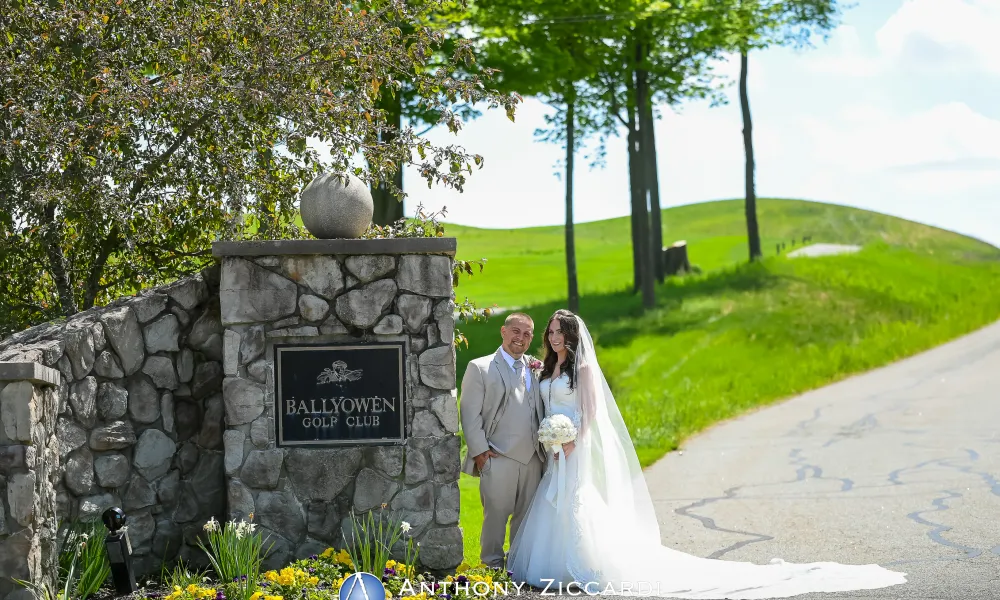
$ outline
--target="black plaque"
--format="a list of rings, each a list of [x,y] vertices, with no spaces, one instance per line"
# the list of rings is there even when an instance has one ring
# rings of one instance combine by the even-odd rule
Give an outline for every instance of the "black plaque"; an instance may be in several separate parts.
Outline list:
[[[337,446],[367,444],[399,444],[404,442],[404,416],[405,355],[404,344],[400,343],[342,344],[275,344],[275,407],[278,446]]]

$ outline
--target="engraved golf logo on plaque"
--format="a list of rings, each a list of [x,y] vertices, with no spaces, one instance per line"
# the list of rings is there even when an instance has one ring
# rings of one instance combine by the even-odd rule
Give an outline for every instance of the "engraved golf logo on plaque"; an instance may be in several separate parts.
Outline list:
[[[405,357],[403,343],[383,343],[361,344],[344,344],[300,345],[284,344],[275,346],[275,413],[277,417],[277,437],[279,446],[331,446],[402,443],[404,439],[404,411]]]

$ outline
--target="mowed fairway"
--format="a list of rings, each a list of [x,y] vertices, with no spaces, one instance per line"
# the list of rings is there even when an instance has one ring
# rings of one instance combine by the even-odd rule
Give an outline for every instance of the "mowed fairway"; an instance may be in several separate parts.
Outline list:
[[[658,288],[658,308],[643,312],[639,298],[631,293],[632,270],[628,218],[577,225],[582,316],[596,336],[600,359],[644,465],[649,465],[691,435],[718,421],[924,350],[1000,319],[1000,251],[990,245],[946,231],[871,212],[805,201],[761,200],[760,217],[766,261],[747,266],[742,201],[713,202],[664,210],[664,241],[688,240],[691,261],[705,271],[702,275],[671,279]],[[565,304],[565,274],[562,227],[515,230],[485,230],[448,225],[447,234],[458,236],[458,259],[489,258],[485,272],[461,280],[456,294],[473,298],[482,306],[519,307],[536,319],[536,355],[547,317]],[[470,344],[458,352],[459,382],[469,359],[496,352],[501,319],[460,325]],[[482,519],[477,480],[462,476],[462,519],[468,560],[478,562],[478,537]],[[796,259],[776,255],[775,244],[786,242],[786,252],[805,235],[814,243],[860,244],[865,248],[860,254]]]

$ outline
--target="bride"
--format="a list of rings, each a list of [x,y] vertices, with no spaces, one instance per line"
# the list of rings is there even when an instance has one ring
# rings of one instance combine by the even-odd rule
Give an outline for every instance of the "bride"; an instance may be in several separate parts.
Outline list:
[[[547,415],[562,414],[572,419],[578,430],[576,440],[564,445],[561,454],[548,453],[548,467],[523,522],[511,544],[507,565],[515,579],[555,593],[572,585],[571,592],[711,599],[749,599],[786,597],[812,592],[831,592],[885,587],[905,582],[905,574],[887,570],[877,565],[846,565],[830,562],[794,564],[776,559],[766,565],[695,557],[661,545],[659,527],[651,500],[631,439],[596,357],[593,341],[583,321],[569,310],[558,310],[550,319],[544,339],[544,359],[539,388]]]

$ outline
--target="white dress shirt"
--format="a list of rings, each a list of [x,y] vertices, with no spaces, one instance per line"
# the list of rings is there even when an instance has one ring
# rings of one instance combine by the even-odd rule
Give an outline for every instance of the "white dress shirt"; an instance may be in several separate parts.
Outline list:
[[[531,377],[528,368],[527,362],[524,355],[519,359],[524,366],[523,367],[523,374],[526,384],[526,392],[530,391],[531,385]],[[514,364],[518,359],[515,359],[506,352],[501,346],[499,350],[505,360],[511,368],[516,374],[516,369],[514,369]]]

